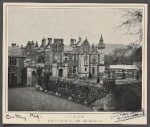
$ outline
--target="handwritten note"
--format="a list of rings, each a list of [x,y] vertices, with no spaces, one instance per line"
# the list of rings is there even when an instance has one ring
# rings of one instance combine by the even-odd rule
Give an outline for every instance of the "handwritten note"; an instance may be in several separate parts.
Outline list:
[[[6,115],[6,119],[21,119],[25,121],[27,120],[26,117],[22,116],[19,114],[12,115],[8,114]]]
[[[38,114],[31,113],[30,112],[29,117],[39,120],[38,121],[40,121],[40,119],[43,117],[38,115]]]
[[[110,114],[101,114],[95,113],[97,114],[90,114],[91,115],[96,116],[94,117],[89,117],[89,114],[66,114],[59,114],[59,117],[58,114],[44,114],[44,115],[36,113],[23,113],[25,114],[17,113],[7,113],[5,116],[6,119],[11,123],[13,123],[15,121],[19,121],[21,123],[43,123],[43,120],[46,123],[52,124],[59,123],[57,124],[66,123],[70,124],[73,123],[83,123],[88,124],[88,123],[92,124],[107,123],[109,119],[109,122],[113,122],[114,123],[124,121],[135,118],[144,116],[143,110],[138,112],[118,112]],[[47,117],[43,116],[46,115],[47,115]]]
[[[127,120],[135,118],[140,117],[144,115],[142,111],[140,112],[124,112],[114,113],[111,118],[115,120],[115,122],[118,122]]]
[[[37,121],[41,121],[39,120],[43,117],[37,114],[31,113],[29,113],[29,117],[21,116],[23,115],[17,114],[13,114],[15,115],[9,114],[6,115],[6,119],[11,119],[9,120],[14,119],[21,119],[25,121],[27,121],[27,118],[29,119],[30,118],[36,119]]]

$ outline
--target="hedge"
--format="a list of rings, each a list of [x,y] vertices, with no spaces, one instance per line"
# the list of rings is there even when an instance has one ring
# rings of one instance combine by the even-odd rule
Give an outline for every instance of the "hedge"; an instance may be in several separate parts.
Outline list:
[[[94,102],[98,99],[100,99],[104,97],[110,90],[114,90],[115,86],[115,79],[104,79],[104,82],[103,87],[97,87],[86,84],[87,85],[79,83],[78,84],[73,82],[73,81],[58,79],[54,78],[50,78],[49,81],[46,86],[47,90],[52,92],[64,98],[67,98],[76,102],[89,105],[90,104]]]

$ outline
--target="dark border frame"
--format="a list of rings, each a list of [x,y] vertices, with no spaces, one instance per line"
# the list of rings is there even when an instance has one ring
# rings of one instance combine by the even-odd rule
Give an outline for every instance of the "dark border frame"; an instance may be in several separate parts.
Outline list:
[[[8,124],[10,125],[5,124],[4,126],[2,123],[2,72],[2,54],[3,30],[3,3],[6,2],[18,2],[41,3],[117,3],[115,4],[122,3],[143,3],[148,4],[148,25],[150,22],[149,18],[150,16],[150,11],[149,9],[150,5],[150,1],[146,0],[92,0],[94,1],[86,0],[4,0],[0,1],[0,34],[1,32],[0,41],[0,48],[1,50],[0,55],[0,59],[1,63],[0,70],[1,74],[0,79],[1,83],[0,88],[0,103],[1,101],[0,108],[0,126],[9,127],[27,127],[25,126],[33,127],[37,126],[38,127],[44,126],[45,127],[50,127],[48,126],[55,127],[61,126],[64,127],[76,127],[74,126],[83,127],[90,127],[92,126],[97,127],[101,126],[104,127],[129,126],[136,127],[137,125],[112,125],[114,124],[109,125],[91,124],[84,125],[78,124],[79,125],[75,124],[76,125],[70,124],[71,125],[67,124],[60,125],[54,124],[56,125],[52,124],[48,125],[44,124],[38,124],[40,125],[34,124],[30,125],[28,124],[22,125],[16,124],[18,125],[12,124],[14,125]],[[150,86],[148,85],[150,81],[149,82],[150,73],[149,75],[150,70],[149,66],[150,60],[149,61],[150,55],[150,50],[149,52],[148,47],[150,47],[150,44],[148,43],[150,40],[150,36],[146,36],[148,37],[147,46],[147,61],[148,59],[147,68],[148,69],[147,72],[148,73],[147,78],[148,82],[147,83],[147,102],[147,125],[138,125],[139,126],[139,127],[148,126],[146,127],[150,126],[150,111],[148,107],[150,106],[149,97],[150,99],[150,91],[149,93]],[[146,26],[148,26],[148,30],[147,35],[149,35],[149,25]]]

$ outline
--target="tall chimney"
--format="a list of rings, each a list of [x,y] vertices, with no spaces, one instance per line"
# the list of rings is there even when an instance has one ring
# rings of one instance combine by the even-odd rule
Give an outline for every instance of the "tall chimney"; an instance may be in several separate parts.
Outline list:
[[[12,47],[16,47],[16,43],[12,43]]]
[[[34,41],[32,39],[31,45],[34,46]]]
[[[35,47],[38,47],[38,42],[36,41]]]
[[[40,46],[45,47],[46,47],[46,39],[44,37],[42,40],[42,45]]]
[[[70,46],[73,46],[74,42],[74,39],[70,39]]]
[[[81,39],[83,38],[79,37],[79,41],[83,40]]]
[[[61,44],[63,44],[63,39],[60,39]]]
[[[92,45],[92,49],[94,49],[95,48],[93,43]]]
[[[52,38],[47,38],[48,40],[48,44],[46,45],[51,45],[52,43]]]
[[[70,39],[70,46],[72,46],[76,44],[76,39]]]

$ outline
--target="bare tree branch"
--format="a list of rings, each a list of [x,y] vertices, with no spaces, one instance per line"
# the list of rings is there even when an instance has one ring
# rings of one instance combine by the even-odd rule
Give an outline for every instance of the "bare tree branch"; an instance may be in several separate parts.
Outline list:
[[[121,24],[117,26],[117,29],[124,30],[124,35],[131,35],[136,36],[137,39],[136,39],[134,43],[138,44],[139,45],[142,41],[142,17],[143,17],[142,14],[142,10],[138,9],[121,9],[122,14],[121,16],[123,20],[123,22],[121,22]]]

